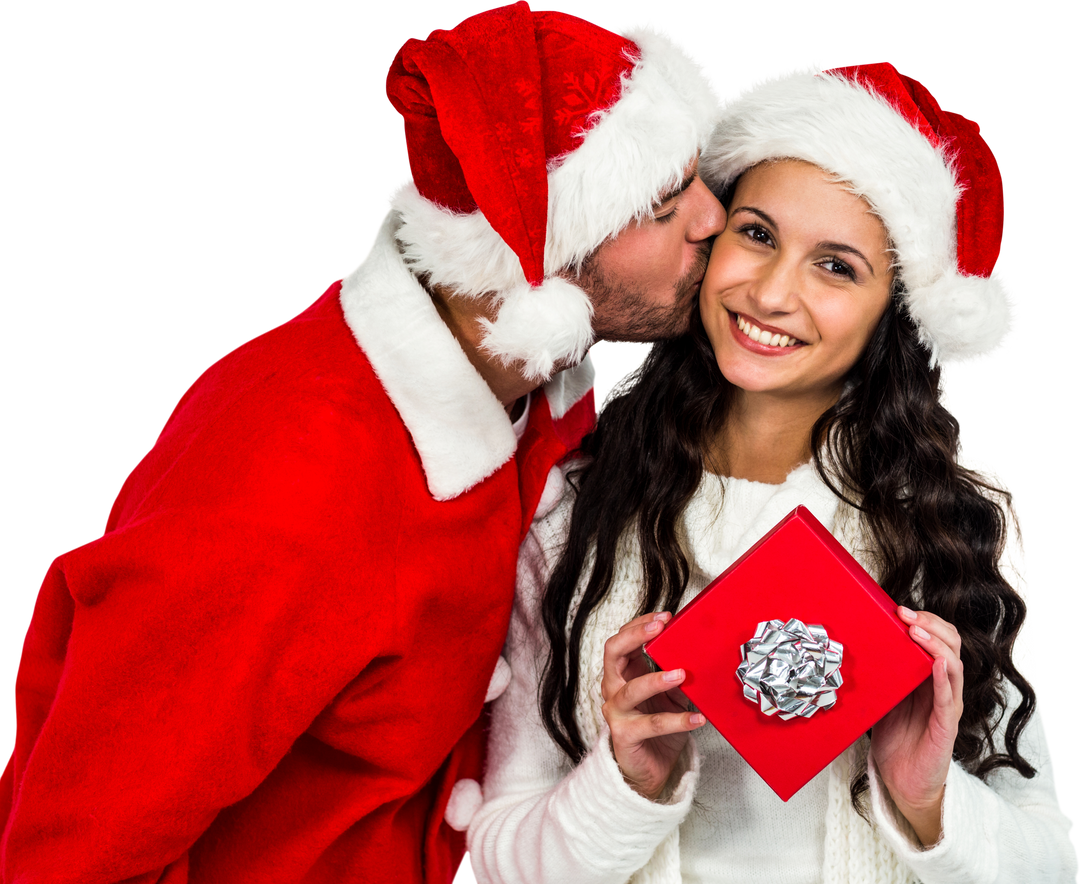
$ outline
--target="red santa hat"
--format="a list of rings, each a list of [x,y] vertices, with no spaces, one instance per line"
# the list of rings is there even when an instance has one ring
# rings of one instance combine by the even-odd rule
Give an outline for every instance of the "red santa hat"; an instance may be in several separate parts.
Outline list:
[[[706,142],[716,118],[716,102],[698,67],[663,37],[645,33],[624,38],[567,14],[531,11],[525,1],[472,16],[450,31],[435,31],[425,40],[410,40],[402,47],[387,77],[389,100],[404,117],[413,182],[397,195],[393,205],[401,221],[395,233],[405,259],[416,274],[463,297],[492,296],[499,310],[494,321],[486,323],[485,349],[506,362],[519,361],[534,380],[549,376],[557,359],[580,360],[592,342],[591,305],[587,294],[570,280],[585,258],[606,240],[651,212],[660,193],[682,181],[686,168]]]
[[[999,168],[976,123],[942,109],[926,88],[886,63],[840,68],[820,74],[799,74],[756,87],[724,110],[701,161],[701,177],[718,193],[724,191],[745,170],[767,159],[792,158],[806,161],[834,174],[870,205],[886,227],[907,309],[934,361],[982,354],[996,346],[1008,327],[1008,304],[997,278],[990,276],[1000,250],[1003,222],[1003,197]]]

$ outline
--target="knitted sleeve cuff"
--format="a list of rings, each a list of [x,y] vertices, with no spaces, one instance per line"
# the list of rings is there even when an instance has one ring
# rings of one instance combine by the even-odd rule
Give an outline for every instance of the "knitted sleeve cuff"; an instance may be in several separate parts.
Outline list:
[[[616,793],[645,801],[652,806],[668,808],[681,819],[689,809],[700,773],[700,757],[696,742],[691,734],[685,748],[674,766],[667,785],[657,800],[651,801],[638,794],[626,783],[612,750],[609,727],[605,723],[592,752],[599,760],[607,787]]]
[[[998,810],[996,798],[987,787],[952,760],[946,779],[942,811],[942,836],[932,847],[923,847],[906,819],[901,815],[879,775],[871,753],[868,762],[872,815],[879,832],[898,856],[924,884],[957,884],[970,881],[993,881],[997,878],[998,856],[996,838],[998,827]]]
[[[533,813],[545,819],[540,829],[548,833],[537,842],[535,851],[544,852],[544,862],[554,866],[557,854],[559,867],[576,869],[580,881],[606,881],[612,875],[624,880],[647,863],[659,846],[669,838],[689,812],[700,767],[697,750],[690,749],[685,768],[671,794],[664,801],[650,801],[627,786],[611,752],[610,733],[605,725],[592,750]]]

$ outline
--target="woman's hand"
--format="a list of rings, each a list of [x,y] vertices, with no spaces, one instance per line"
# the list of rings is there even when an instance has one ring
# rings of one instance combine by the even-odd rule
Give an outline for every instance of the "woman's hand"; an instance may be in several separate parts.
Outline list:
[[[642,651],[643,644],[658,635],[671,617],[669,612],[640,616],[624,626],[606,642],[601,692],[604,702],[602,710],[611,732],[613,753],[627,783],[640,794],[652,800],[661,793],[687,741],[687,732],[705,723],[703,714],[686,711],[684,702],[668,693],[681,685],[685,678],[684,670],[652,673]]]
[[[945,781],[963,708],[963,665],[960,659],[961,639],[955,627],[933,614],[898,607],[898,615],[908,626],[911,637],[934,658],[932,675],[872,728],[871,752],[880,775],[898,809],[912,826],[923,846],[933,845],[941,837],[941,811]]]

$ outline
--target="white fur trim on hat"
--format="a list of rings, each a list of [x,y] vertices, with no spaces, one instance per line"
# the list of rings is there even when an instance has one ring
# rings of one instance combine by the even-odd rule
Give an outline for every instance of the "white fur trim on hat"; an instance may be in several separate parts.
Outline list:
[[[422,197],[412,183],[400,190],[393,204],[401,221],[396,234],[406,266],[436,285],[448,278],[473,278],[475,290],[453,290],[457,296],[490,295],[500,307],[495,321],[483,320],[486,333],[481,346],[506,364],[521,361],[527,378],[541,382],[551,377],[556,361],[579,363],[593,342],[591,321],[592,305],[585,291],[560,277],[548,278],[540,287],[529,286],[516,255],[494,231],[480,212],[454,216]]]
[[[391,205],[401,220],[394,232],[405,263],[417,276],[426,277],[432,284],[450,287],[457,296],[479,296],[506,290],[527,282],[517,255],[494,230],[480,211],[467,214],[455,213],[439,206],[423,197],[411,181],[395,195]]]
[[[577,266],[604,242],[650,212],[659,194],[682,181],[686,167],[706,142],[716,118],[716,100],[700,69],[666,38],[649,32],[631,35],[641,54],[623,85],[618,102],[600,114],[576,149],[552,162],[548,172],[548,219],[546,236],[544,293],[557,296],[550,302],[536,299],[537,290],[528,287],[518,257],[480,213],[458,214],[424,199],[411,183],[395,196],[392,206],[402,220],[395,233],[407,265],[416,273],[460,296],[495,296],[500,304],[499,315],[488,325],[487,350],[507,361],[525,360],[531,379],[546,378],[557,360],[577,361],[592,342],[591,317],[571,303],[568,283],[548,289],[557,273]]]
[[[624,81],[619,100],[592,124],[579,147],[555,162],[549,174],[549,204],[545,269],[548,274],[576,266],[605,241],[650,213],[659,194],[683,181],[686,167],[704,147],[717,117],[717,102],[700,68],[664,36],[645,31],[626,35],[639,47],[640,59]]]
[[[882,218],[896,252],[895,260],[908,287],[926,285],[939,278],[952,261],[955,248],[955,204],[960,194],[945,158],[884,100],[838,76],[801,74],[761,85],[723,111],[702,163],[702,176],[713,189],[722,190],[748,168],[767,159],[794,158],[807,161],[838,176]]]
[[[906,304],[935,360],[975,355],[994,347],[1008,326],[1008,307],[999,284],[983,278],[961,276],[956,269],[956,205],[960,192],[947,156],[934,146],[884,99],[838,75],[802,73],[761,85],[724,109],[701,163],[702,177],[717,194],[723,191],[745,170],[767,159],[802,159],[838,176],[854,194],[864,198],[885,225],[894,255],[894,265],[904,285]]]

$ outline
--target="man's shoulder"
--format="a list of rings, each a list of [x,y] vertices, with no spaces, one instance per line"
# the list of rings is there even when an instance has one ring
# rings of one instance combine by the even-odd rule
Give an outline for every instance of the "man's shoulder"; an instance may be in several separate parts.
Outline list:
[[[270,432],[276,425],[294,425],[304,416],[337,414],[344,417],[360,408],[366,412],[374,408],[379,414],[364,417],[389,418],[393,410],[370,363],[347,327],[338,301],[341,283],[333,284],[316,302],[296,317],[238,347],[206,370],[179,401],[162,436],[184,425],[201,428],[229,414],[259,421],[260,433]]]
[[[142,509],[154,499],[212,498],[216,490],[237,501],[249,494],[263,496],[268,488],[306,484],[310,499],[317,500],[320,487],[333,498],[335,488],[357,487],[376,475],[408,468],[410,460],[408,434],[364,354],[348,332],[337,303],[338,283],[297,317],[237,348],[205,371],[178,403],[153,448],[131,474],[114,509],[114,516]]]

